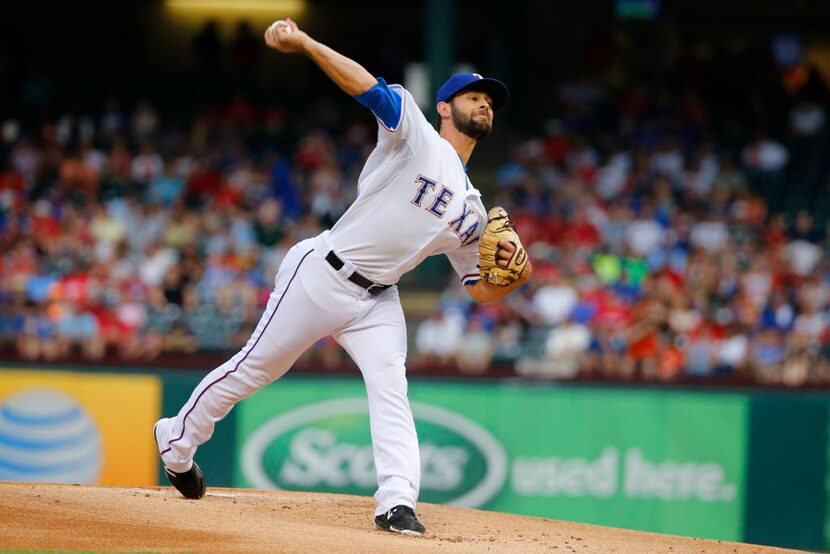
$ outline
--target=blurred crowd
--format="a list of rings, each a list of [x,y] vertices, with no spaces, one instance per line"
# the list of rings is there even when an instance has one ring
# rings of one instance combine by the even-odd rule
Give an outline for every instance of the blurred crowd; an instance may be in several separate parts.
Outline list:
[[[282,256],[297,240],[315,235],[338,219],[353,196],[357,173],[370,145],[371,121],[367,119],[342,126],[336,141],[324,130],[325,108],[316,113],[318,126],[308,131],[288,129],[286,112],[276,107],[254,108],[246,98],[238,98],[219,109],[204,113],[194,125],[181,130],[165,122],[149,101],[141,101],[132,112],[123,111],[114,103],[97,116],[66,115],[32,133],[23,132],[10,120],[3,129],[4,150],[0,180],[0,340],[28,360],[58,360],[73,352],[94,360],[113,352],[125,360],[148,361],[165,351],[232,350],[245,344],[263,309]],[[271,147],[256,147],[290,143],[290,159]]]
[[[604,159],[591,155],[586,178],[554,171],[546,176],[512,165],[502,169],[502,203],[509,206],[536,268],[532,282],[504,303],[475,307],[456,286],[448,288],[436,313],[418,327],[416,341],[422,363],[454,364],[467,373],[483,373],[493,364],[512,364],[519,375],[564,379],[582,378],[663,380],[721,379],[789,385],[830,384],[830,246],[824,224],[818,226],[812,212],[804,210],[790,216],[768,212],[762,196],[751,193],[752,185],[725,160],[710,159],[712,174],[706,178],[699,169],[679,169],[672,177],[654,169],[657,156],[620,154]],[[545,158],[544,141],[534,140],[519,147]]]
[[[795,95],[789,109],[789,131],[780,140],[763,133],[750,137],[733,153],[724,148],[678,105],[675,112],[655,114],[653,101],[641,113],[622,114],[621,121],[629,130],[592,142],[573,130],[573,122],[550,120],[544,133],[527,138],[514,149],[512,159],[498,169],[495,202],[509,208],[536,267],[533,282],[503,303],[476,307],[453,285],[446,290],[440,308],[417,329],[416,342],[421,363],[457,366],[463,372],[480,375],[493,365],[511,364],[518,375],[560,379],[738,382],[793,386],[830,385],[830,185],[813,186],[826,180],[821,160],[828,136],[826,95]],[[591,113],[590,100],[584,100],[580,113]]]
[[[417,283],[441,296],[434,314],[409,324],[413,344],[412,371],[428,367],[479,375],[504,367],[521,376],[652,381],[720,380],[794,386],[830,384],[830,191],[827,158],[829,93],[820,72],[799,68],[782,74],[772,103],[750,102],[752,106],[775,106],[776,120],[752,129],[714,123],[716,106],[699,87],[643,87],[635,81],[619,88],[587,79],[561,83],[539,129],[498,130],[515,138],[503,164],[473,158],[471,178],[484,190],[486,205],[504,205],[511,214],[536,267],[533,281],[501,303],[475,305],[447,269],[437,282]],[[7,118],[0,129],[0,350],[30,361],[118,358],[143,364],[164,353],[231,352],[245,344],[262,312],[283,254],[296,242],[333,225],[354,197],[357,177],[375,141],[375,122],[355,103],[317,100],[302,113],[239,91],[195,109],[193,119],[162,111],[151,97],[124,106],[113,96],[95,114],[72,110],[33,124]],[[320,367],[338,368],[346,358],[331,340],[322,340],[307,356]]]

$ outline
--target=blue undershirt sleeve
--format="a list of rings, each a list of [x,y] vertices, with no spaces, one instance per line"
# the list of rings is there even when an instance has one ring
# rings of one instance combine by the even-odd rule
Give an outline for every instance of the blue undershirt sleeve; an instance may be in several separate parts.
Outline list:
[[[378,78],[378,83],[367,91],[354,97],[359,103],[371,110],[387,129],[391,131],[396,130],[400,122],[402,110],[402,99],[400,95],[389,87],[383,78]]]

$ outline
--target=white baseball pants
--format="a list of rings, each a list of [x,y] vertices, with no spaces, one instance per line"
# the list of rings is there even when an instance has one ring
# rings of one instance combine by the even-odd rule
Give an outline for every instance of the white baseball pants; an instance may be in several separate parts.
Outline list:
[[[156,436],[164,465],[176,473],[190,470],[197,447],[211,438],[215,423],[223,418],[235,404],[284,375],[300,355],[322,337],[332,335],[354,360],[361,370],[367,391],[374,459],[377,473],[376,516],[401,503],[414,509],[420,487],[420,462],[417,436],[408,400],[405,361],[407,348],[405,324],[397,287],[391,287],[375,297],[345,278],[356,268],[349,261],[337,272],[324,259],[330,249],[324,236],[299,242],[288,252],[281,265],[265,311],[251,337],[243,349],[204,378],[175,418],[163,419],[156,424]]]

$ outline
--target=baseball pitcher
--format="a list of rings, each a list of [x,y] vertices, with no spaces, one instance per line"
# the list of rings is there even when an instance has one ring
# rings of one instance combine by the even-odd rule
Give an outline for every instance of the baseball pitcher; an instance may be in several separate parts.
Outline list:
[[[426,531],[414,513],[420,485],[419,445],[408,400],[405,363],[407,340],[405,322],[396,285],[400,277],[430,255],[445,254],[470,295],[478,302],[495,302],[530,279],[532,267],[505,210],[496,207],[486,212],[479,193],[466,175],[466,166],[478,141],[491,131],[494,111],[506,102],[509,92],[503,83],[477,74],[455,74],[437,91],[438,132],[426,121],[409,92],[399,85],[389,85],[353,61],[318,42],[289,20],[274,23],[265,33],[265,44],[280,52],[305,54],[340,88],[370,110],[378,120],[378,141],[358,179],[358,197],[333,228],[293,246],[280,266],[265,312],[244,348],[205,377],[175,417],[158,420],[153,431],[166,472],[174,486],[187,498],[200,499],[205,493],[204,477],[194,458],[197,447],[211,437],[215,424],[238,402],[282,376],[305,350],[322,337],[332,335],[358,364],[366,385],[377,482],[375,525],[391,532],[420,535]]]

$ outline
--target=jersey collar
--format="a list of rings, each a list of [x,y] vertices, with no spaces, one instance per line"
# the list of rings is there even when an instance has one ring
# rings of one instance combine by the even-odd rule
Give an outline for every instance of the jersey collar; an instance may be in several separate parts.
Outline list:
[[[467,173],[467,167],[464,163],[463,160],[460,155],[456,151],[456,153],[461,164],[464,172]]]

